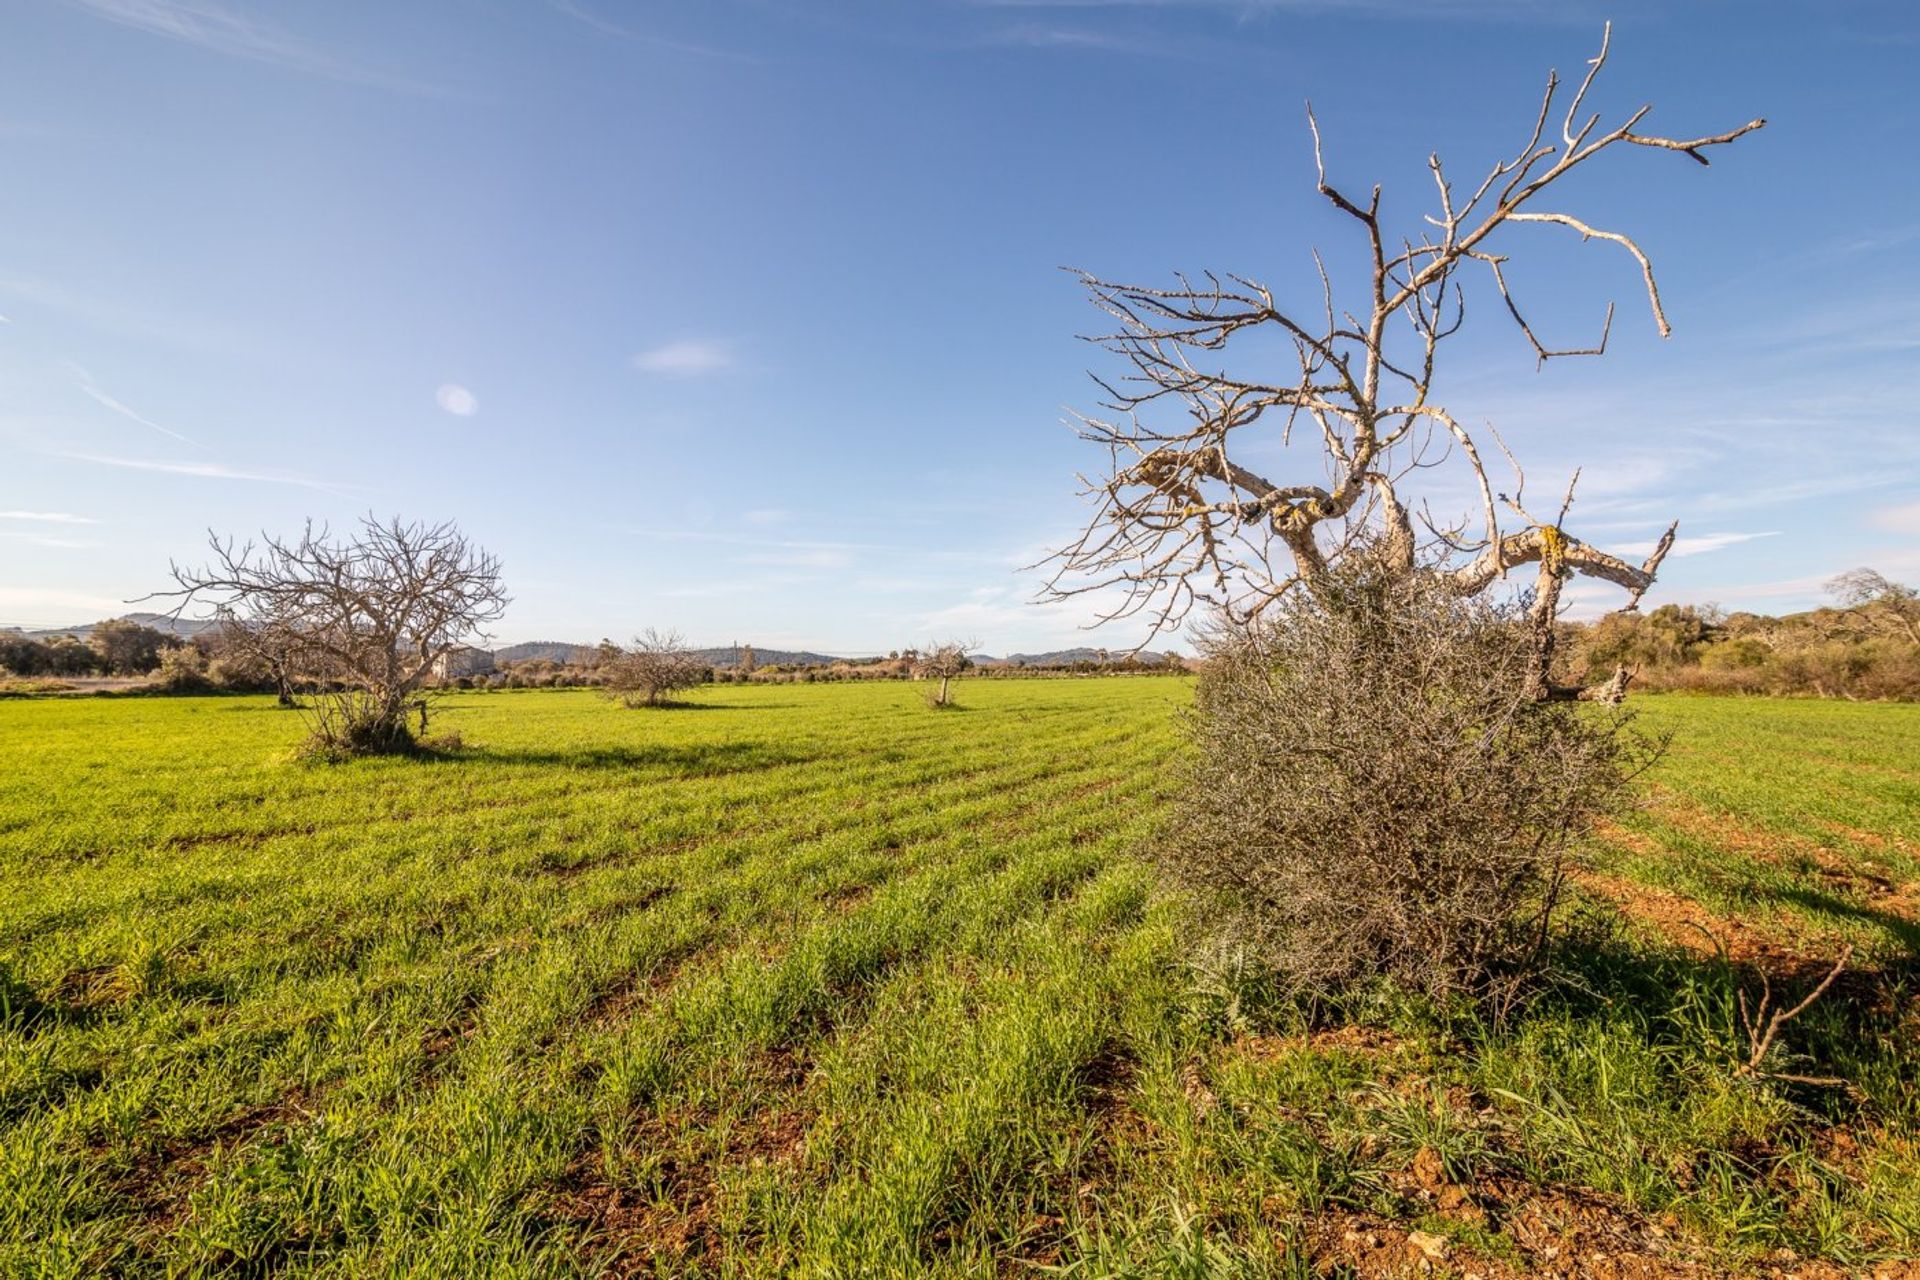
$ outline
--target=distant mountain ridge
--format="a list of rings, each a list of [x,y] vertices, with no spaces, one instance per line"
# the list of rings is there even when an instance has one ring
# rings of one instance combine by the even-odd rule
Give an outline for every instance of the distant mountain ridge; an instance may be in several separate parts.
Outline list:
[[[104,621],[124,621],[133,623],[184,639],[217,629],[220,624],[216,621],[180,618],[149,612],[134,612],[112,619],[102,619],[72,626],[40,629],[21,629],[21,634],[31,639],[43,641],[61,636],[70,636],[83,642],[89,639],[94,629]]]
[[[718,668],[738,666],[743,648],[752,647],[757,666],[828,666],[838,662],[863,660],[803,650],[787,650],[754,646],[719,646],[691,650],[700,660]],[[491,650],[497,663],[510,663],[537,660],[565,663],[582,661],[594,651],[596,645],[546,640],[519,642]],[[1039,653],[1014,653],[1001,658],[985,654],[973,655],[978,666],[1070,667],[1079,664],[1101,665],[1104,651],[1086,646]],[[133,622],[186,640],[221,625],[215,621],[180,618],[149,612],[133,612],[115,620]],[[67,627],[27,630],[21,633],[34,640],[46,640],[58,636],[71,636],[85,643],[99,621]],[[1142,665],[1161,665],[1166,659],[1161,652],[1141,652],[1136,659]],[[1126,650],[1109,650],[1104,659],[1117,664],[1125,659]]]
[[[593,646],[551,641],[528,641],[492,650],[496,662],[516,662],[534,660],[546,660],[561,663],[575,662],[593,650]]]
[[[502,647],[493,651],[496,662],[508,663],[535,660],[544,660],[562,663],[581,661],[593,653],[597,646],[551,641],[530,641]],[[752,646],[757,666],[780,665],[824,666],[847,659],[809,651],[792,651]],[[694,649],[690,651],[702,661],[717,667],[730,667],[738,665],[743,647],[724,646]]]
[[[1104,662],[1116,664],[1126,661],[1128,654],[1126,650],[1103,650],[1087,647],[1079,647],[1035,654],[1017,653],[1000,658],[982,654],[974,656],[975,664],[982,666],[1011,666],[1056,667],[1084,664],[1100,665]],[[1162,664],[1168,659],[1163,652],[1142,651],[1133,657],[1139,665],[1154,666]]]

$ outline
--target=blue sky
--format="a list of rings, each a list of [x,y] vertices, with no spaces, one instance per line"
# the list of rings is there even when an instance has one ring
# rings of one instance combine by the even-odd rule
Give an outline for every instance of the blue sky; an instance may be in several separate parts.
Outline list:
[[[744,0],[270,4],[253,0],[0,0],[0,624],[64,624],[122,611],[215,529],[243,533],[366,512],[454,519],[505,560],[515,601],[499,637],[588,639],[668,625],[699,641],[871,652],[959,632],[997,651],[1138,640],[1123,628],[1084,634],[1080,611],[1029,605],[1039,581],[1018,571],[1082,519],[1073,473],[1101,461],[1062,424],[1068,406],[1091,407],[1092,313],[1059,265],[1146,280],[1212,267],[1256,276],[1312,306],[1311,245],[1339,264],[1359,250],[1349,224],[1315,195],[1302,102],[1313,100],[1336,181],[1385,184],[1387,214],[1414,229],[1429,203],[1428,150],[1462,176],[1518,146],[1548,67],[1577,72],[1611,17],[1615,47],[1597,105],[1613,113],[1652,100],[1654,127],[1690,134],[1770,119],[1706,170],[1662,152],[1613,156],[1560,203],[1637,236],[1656,261],[1675,334],[1658,340],[1627,257],[1539,232],[1509,247],[1539,322],[1564,338],[1588,337],[1610,297],[1621,305],[1607,359],[1535,364],[1483,295],[1442,379],[1443,400],[1468,423],[1495,423],[1543,493],[1586,466],[1573,530],[1605,546],[1643,545],[1672,517],[1684,534],[1655,597],[1779,611],[1817,603],[1825,577],[1857,564],[1920,580],[1920,426],[1911,389],[1920,342],[1920,96],[1912,92],[1920,18],[1909,4],[1528,3],[1523,0]]]

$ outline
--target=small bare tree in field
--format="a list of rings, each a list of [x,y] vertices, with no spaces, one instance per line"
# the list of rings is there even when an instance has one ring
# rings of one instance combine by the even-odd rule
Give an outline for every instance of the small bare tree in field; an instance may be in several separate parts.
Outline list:
[[[1433,398],[1444,345],[1462,327],[1468,278],[1478,274],[1540,360],[1605,353],[1613,306],[1593,341],[1572,348],[1550,346],[1538,335],[1509,286],[1508,265],[1521,233],[1558,230],[1618,247],[1639,269],[1655,324],[1663,338],[1671,331],[1650,258],[1632,238],[1545,203],[1565,179],[1608,155],[1645,148],[1708,163],[1707,153],[1764,126],[1758,119],[1720,133],[1676,138],[1641,131],[1651,108],[1642,107],[1608,128],[1585,105],[1608,56],[1610,29],[1562,113],[1560,83],[1553,74],[1516,150],[1467,190],[1455,188],[1437,154],[1428,157],[1438,208],[1403,233],[1390,229],[1379,186],[1357,199],[1329,179],[1310,109],[1319,192],[1363,233],[1365,289],[1344,302],[1317,252],[1321,294],[1308,309],[1284,302],[1258,281],[1229,273],[1153,287],[1076,274],[1113,327],[1091,338],[1124,361],[1120,377],[1097,377],[1109,417],[1081,416],[1081,435],[1108,450],[1109,466],[1085,488],[1098,509],[1081,535],[1056,554],[1051,595],[1116,597],[1105,618],[1144,617],[1154,633],[1183,624],[1196,604],[1242,622],[1256,618],[1299,585],[1311,590],[1361,536],[1377,536],[1396,573],[1429,564],[1463,597],[1484,593],[1518,567],[1535,566],[1529,619],[1536,649],[1525,680],[1535,698],[1621,698],[1627,673],[1586,689],[1552,685],[1553,629],[1564,581],[1581,574],[1623,587],[1631,609],[1651,586],[1676,532],[1671,526],[1639,564],[1606,552],[1565,531],[1573,485],[1555,510],[1529,510],[1518,465],[1510,494],[1499,492],[1466,417]],[[1478,495],[1477,515],[1433,513],[1411,489],[1424,472],[1451,458],[1468,471]],[[1230,354],[1276,347],[1291,354],[1289,369],[1228,365]],[[1271,479],[1259,458],[1279,450],[1301,464],[1301,474]]]
[[[381,521],[368,515],[351,536],[334,539],[326,527],[308,523],[297,540],[263,537],[259,544],[210,536],[211,558],[204,567],[169,567],[178,589],[157,594],[177,599],[174,617],[196,604],[210,605],[227,639],[272,670],[284,701],[291,685],[305,687],[315,747],[330,753],[357,754],[404,751],[416,744],[407,724],[409,706],[420,706],[424,725],[424,682],[438,660],[498,620],[508,603],[497,558],[475,546],[452,523]]]
[[[630,650],[603,641],[599,653],[599,669],[603,673],[605,694],[628,707],[670,705],[672,694],[700,685],[711,672],[707,664],[687,649],[683,636],[678,631],[649,629],[636,638]]]
[[[918,653],[914,667],[914,673],[922,679],[939,681],[937,690],[929,690],[928,700],[930,707],[943,708],[953,705],[950,689],[951,681],[973,665],[969,655],[980,648],[979,640],[970,638],[963,640],[951,640],[931,643]]]

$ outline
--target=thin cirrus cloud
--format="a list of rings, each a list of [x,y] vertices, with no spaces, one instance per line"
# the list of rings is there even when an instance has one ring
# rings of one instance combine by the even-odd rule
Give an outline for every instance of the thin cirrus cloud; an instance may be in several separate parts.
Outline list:
[[[733,364],[732,352],[727,344],[712,341],[688,339],[670,342],[635,355],[631,360],[635,367],[647,372],[671,376],[688,377],[715,373]]]
[[[69,525],[88,525],[98,523],[94,518],[63,512],[11,511],[0,511],[0,520],[8,520]]]
[[[96,465],[187,477],[282,484],[336,494],[343,492],[340,488],[320,481],[290,473],[245,470],[211,462],[197,463],[163,461],[74,452],[56,452],[51,456]]]
[[[88,541],[59,537],[30,531],[0,530],[0,538],[22,541],[34,546],[59,549],[83,549],[97,545]]]
[[[549,6],[555,11],[604,35],[637,40],[672,52],[725,61],[744,63],[761,63],[762,59],[751,54],[667,37],[621,25],[599,15],[574,0],[549,0]]]
[[[1778,536],[1779,530],[1756,532],[1720,532],[1677,538],[1669,553],[1672,557],[1679,558],[1711,553],[1754,540]],[[1621,545],[1617,550],[1623,555],[1648,555],[1654,550],[1656,543],[1651,541]]]
[[[129,406],[99,388],[85,371],[76,366],[75,371],[80,380],[79,389],[92,400],[113,412],[135,423],[180,442],[199,448],[206,448],[202,443],[180,432],[147,418]]]
[[[284,31],[262,23],[217,0],[67,0],[71,6],[108,22],[235,58],[283,67],[338,80],[412,93],[435,93],[433,86],[345,62]]]

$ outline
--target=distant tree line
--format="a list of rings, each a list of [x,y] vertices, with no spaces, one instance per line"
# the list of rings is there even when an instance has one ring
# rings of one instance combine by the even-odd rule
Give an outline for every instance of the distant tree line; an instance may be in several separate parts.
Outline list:
[[[1834,605],[1779,618],[1751,612],[1725,612],[1712,606],[1665,605],[1645,613],[1615,613],[1592,623],[1563,625],[1561,649],[1576,680],[1624,667],[1632,671],[1635,688],[1720,693],[1920,701],[1920,591],[1863,568],[1840,576],[1828,584]]]
[[[166,653],[183,645],[179,637],[129,620],[111,620],[94,625],[84,640],[69,634],[36,639],[18,631],[0,632],[0,670],[21,677],[56,677],[143,676],[158,670]]]

